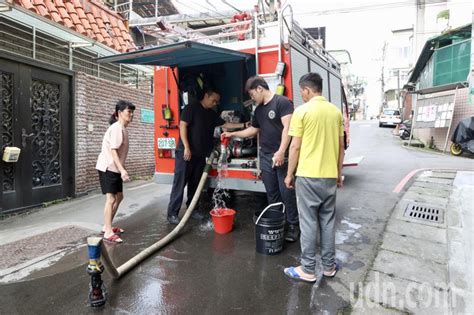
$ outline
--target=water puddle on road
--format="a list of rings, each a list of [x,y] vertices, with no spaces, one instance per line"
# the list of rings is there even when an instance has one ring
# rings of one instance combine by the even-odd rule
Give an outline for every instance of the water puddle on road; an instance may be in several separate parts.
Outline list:
[[[352,253],[344,251],[337,249],[336,252],[336,260],[342,262],[344,264],[346,264],[350,259],[353,255]]]
[[[350,222],[347,220],[341,220],[341,223],[344,224],[348,225],[349,227],[349,228],[357,230],[358,229],[362,226],[362,225]]]
[[[341,220],[341,224],[345,225],[349,228],[347,229],[340,229],[336,231],[335,240],[337,245],[339,245],[344,244],[347,240],[356,238],[356,239],[361,237],[360,233],[356,231],[361,228],[362,225],[350,222],[346,217],[345,219]]]
[[[353,233],[350,233],[353,231],[336,231],[336,235],[335,240],[336,245],[340,245],[345,243],[344,242],[350,238]]]
[[[51,254],[45,256],[43,260],[41,257],[35,262],[30,265],[22,266],[16,269],[12,268],[11,269],[10,273],[8,273],[10,269],[5,270],[5,275],[0,278],[0,283],[4,283],[15,282],[22,280],[29,276],[35,272],[46,268],[51,266],[56,263],[62,258],[66,255],[66,251],[62,252],[58,251]]]
[[[81,259],[86,253],[86,244],[79,244],[72,247],[64,248],[31,260],[19,265],[14,266],[8,269],[4,269],[0,274],[0,284],[33,280],[71,270],[83,264],[83,260]]]
[[[199,225],[199,230],[202,232],[207,232],[212,231],[214,227],[212,221],[208,220]]]
[[[433,172],[431,171],[424,171],[418,174],[418,178],[427,178],[432,176],[433,174]]]

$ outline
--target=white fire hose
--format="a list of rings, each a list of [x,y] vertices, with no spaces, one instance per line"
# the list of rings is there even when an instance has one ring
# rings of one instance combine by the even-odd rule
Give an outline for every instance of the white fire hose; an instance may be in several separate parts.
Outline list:
[[[102,242],[101,251],[104,265],[113,278],[117,279],[119,278],[157,251],[175,239],[187,222],[198,202],[201,192],[204,187],[209,172],[212,166],[212,162],[218,152],[213,151],[208,158],[202,175],[196,191],[190,204],[179,224],[168,234],[164,237],[139,253],[120,266],[119,267],[115,267],[112,262],[106,248]]]

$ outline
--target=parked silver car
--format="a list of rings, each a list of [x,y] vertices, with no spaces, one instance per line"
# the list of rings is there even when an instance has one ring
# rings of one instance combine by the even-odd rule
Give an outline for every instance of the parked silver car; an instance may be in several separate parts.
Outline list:
[[[385,109],[381,114],[379,118],[379,127],[382,127],[386,125],[394,126],[401,123],[401,119],[400,112],[399,110],[389,109]]]

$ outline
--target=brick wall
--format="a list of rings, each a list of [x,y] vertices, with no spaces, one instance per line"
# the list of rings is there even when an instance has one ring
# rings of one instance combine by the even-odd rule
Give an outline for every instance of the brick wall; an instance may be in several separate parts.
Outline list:
[[[95,166],[101,148],[102,138],[109,125],[108,121],[115,108],[115,103],[120,99],[130,101],[137,107],[134,119],[128,128],[130,141],[130,148],[126,163],[126,168],[131,176],[143,176],[154,175],[154,125],[140,122],[140,108],[153,109],[153,95],[140,90],[85,74],[78,71],[75,76],[75,128],[76,154],[75,158],[76,168],[76,193],[81,194],[99,186],[97,173]],[[90,126],[93,130],[89,131]]]
[[[472,105],[468,104],[468,96],[469,88],[461,88],[463,89],[458,89],[456,97],[453,117],[452,126],[449,134],[447,146],[446,150],[448,150],[451,143],[450,139],[454,131],[460,120],[469,117],[474,116],[474,104]],[[422,141],[423,143],[428,144],[432,136],[433,137],[436,148],[443,151],[445,145],[446,135],[448,131],[448,128],[427,128],[425,129],[417,129],[414,134],[414,136]]]

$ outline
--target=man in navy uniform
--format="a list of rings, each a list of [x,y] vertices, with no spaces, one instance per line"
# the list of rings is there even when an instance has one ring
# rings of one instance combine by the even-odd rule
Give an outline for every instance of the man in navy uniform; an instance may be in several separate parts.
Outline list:
[[[245,88],[249,95],[258,105],[255,110],[252,122],[252,126],[244,130],[233,132],[224,132],[223,135],[227,137],[237,137],[246,138],[259,134],[260,138],[260,168],[262,172],[262,179],[266,190],[268,202],[270,203],[283,202],[286,209],[286,218],[288,226],[285,239],[290,242],[297,241],[300,233],[298,215],[295,192],[289,189],[285,186],[284,180],[286,176],[288,165],[288,148],[290,141],[288,130],[294,107],[292,103],[287,97],[274,94],[270,89],[266,81],[262,77],[255,76],[248,79]]]

